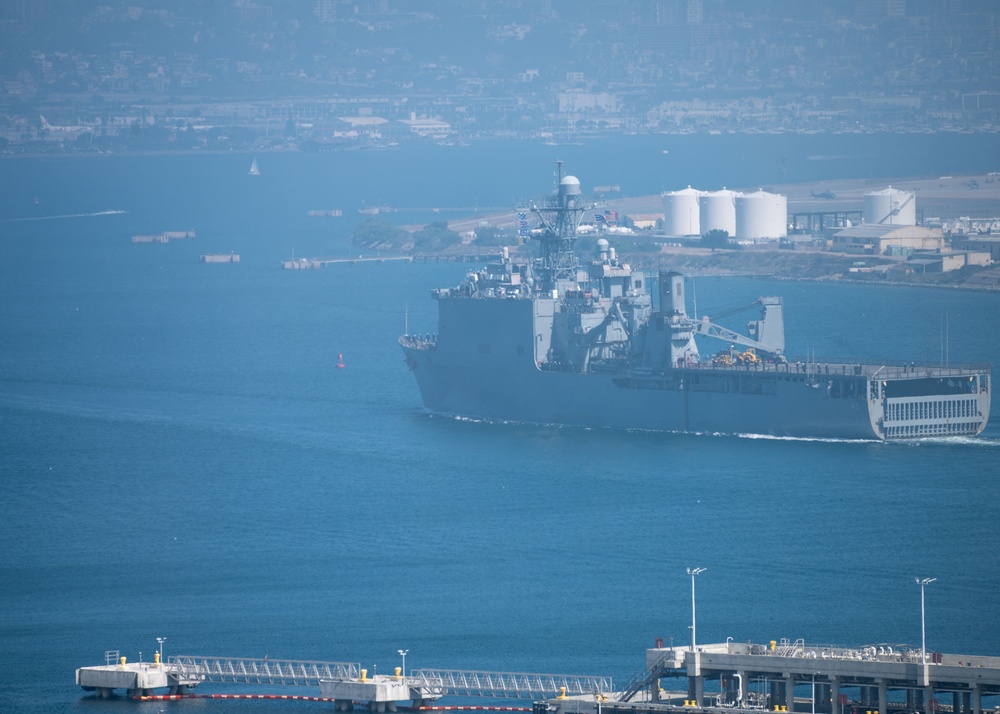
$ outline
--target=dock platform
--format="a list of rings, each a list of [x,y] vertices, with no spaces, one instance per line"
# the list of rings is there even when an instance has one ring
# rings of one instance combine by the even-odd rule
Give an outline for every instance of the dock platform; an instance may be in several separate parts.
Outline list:
[[[200,262],[205,263],[240,263],[240,255],[235,253],[223,253],[221,254],[204,254],[200,256]]]
[[[76,669],[76,684],[85,690],[94,692],[96,697],[102,699],[111,698],[118,689],[125,690],[129,698],[152,694],[157,689],[167,688],[171,694],[184,694],[199,681],[188,679],[173,666],[161,663],[157,654],[153,662],[135,662],[129,663],[125,657],[119,657],[118,651],[107,651],[105,655],[106,664]]]
[[[657,702],[662,679],[687,679],[687,706],[699,708],[754,708],[772,711],[796,711],[796,704],[806,700],[809,712],[827,714],[913,712],[932,714],[950,709],[954,714],[983,714],[983,698],[1000,696],[1000,657],[947,654],[886,645],[870,645],[853,648],[807,644],[802,640],[782,640],[761,644],[729,642],[688,648],[652,648],[646,652],[646,668],[624,691],[619,701],[627,701],[641,690],[649,690],[651,702]]]
[[[455,262],[464,263],[470,262],[481,263],[497,257],[497,253],[487,254],[427,254],[345,257],[307,257],[297,258],[281,261],[281,268],[288,270],[320,269],[331,265],[344,264],[402,262],[409,263],[451,263]]]
[[[904,646],[870,645],[852,648],[809,644],[785,639],[762,644],[732,642],[688,647],[656,647],[646,650],[645,667],[618,689],[610,677],[429,669],[369,677],[358,663],[181,656],[172,656],[164,663],[128,663],[114,651],[105,653],[106,665],[78,668],[75,683],[103,699],[122,689],[131,698],[162,696],[153,691],[166,689],[171,697],[189,694],[196,686],[211,683],[313,687],[321,699],[335,702],[337,711],[351,711],[356,701],[375,712],[425,708],[428,703],[448,695],[484,699],[533,699],[535,714],[719,714],[737,709],[818,714],[980,714],[992,710],[1000,712],[1000,657],[926,652]],[[675,684],[671,693],[664,687],[669,681]]]
[[[185,231],[166,231],[156,234],[137,234],[132,236],[131,243],[159,243],[163,244],[168,243],[172,240],[179,240],[195,238],[197,233],[193,230]]]

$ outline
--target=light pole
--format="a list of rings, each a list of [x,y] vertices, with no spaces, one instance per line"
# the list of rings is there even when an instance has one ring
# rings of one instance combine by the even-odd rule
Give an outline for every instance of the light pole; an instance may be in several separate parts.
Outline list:
[[[405,682],[406,675],[405,662],[405,658],[408,653],[408,649],[399,649],[398,652],[402,659],[402,677]]]
[[[707,570],[708,569],[699,567],[695,568],[688,567],[687,572],[691,577],[692,599],[692,623],[691,627],[692,631],[692,651],[696,651],[696,616],[695,593],[695,576]]]
[[[921,588],[921,621],[922,643],[921,654],[922,652],[922,665],[926,665],[926,650],[925,627],[925,597],[924,593],[926,585],[936,581],[936,578],[916,578],[915,581]]]
[[[163,644],[167,638],[165,637],[157,637],[156,639],[159,645],[159,660],[161,667],[163,664]]]

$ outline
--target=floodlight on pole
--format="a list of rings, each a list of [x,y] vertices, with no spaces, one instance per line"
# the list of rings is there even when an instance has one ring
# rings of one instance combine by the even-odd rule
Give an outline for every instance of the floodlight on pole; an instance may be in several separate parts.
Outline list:
[[[163,658],[163,644],[167,638],[165,637],[157,637],[156,640],[159,645],[159,660],[161,667],[164,661]]]
[[[688,567],[687,572],[691,577],[692,601],[692,623],[691,627],[692,633],[692,651],[696,651],[696,615],[695,592],[695,576],[707,570],[707,568],[698,567],[694,568]]]
[[[398,652],[402,659],[402,677],[405,681],[406,675],[405,662],[405,658],[408,653],[408,649],[399,649]]]
[[[921,623],[922,645],[921,649],[922,659],[922,665],[926,665],[926,649],[925,626],[925,587],[931,583],[935,582],[938,578],[916,578],[915,580],[921,589]]]

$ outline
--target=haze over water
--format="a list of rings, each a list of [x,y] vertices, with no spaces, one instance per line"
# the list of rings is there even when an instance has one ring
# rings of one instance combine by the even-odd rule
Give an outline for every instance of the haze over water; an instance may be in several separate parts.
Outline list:
[[[549,191],[556,157],[587,186],[618,183],[629,196],[692,185],[709,188],[843,177],[955,174],[994,169],[979,137],[631,137],[577,147],[487,145],[364,153],[258,155],[261,177],[247,176],[251,156],[104,157],[0,162],[0,340],[0,702],[11,711],[159,711],[163,704],[97,703],[72,684],[75,667],[102,662],[105,649],[150,660],[161,636],[166,654],[262,656],[359,662],[389,673],[407,648],[407,666],[612,675],[621,684],[643,666],[643,651],[658,637],[689,643],[690,565],[709,568],[698,580],[698,640],[805,638],[807,643],[920,645],[920,600],[914,577],[938,577],[927,590],[927,648],[946,652],[1000,654],[998,531],[1000,424],[997,415],[982,438],[906,445],[608,431],[450,420],[426,415],[395,340],[408,320],[412,332],[436,330],[431,288],[457,284],[468,265],[342,264],[319,271],[281,271],[278,262],[295,255],[346,254],[360,202],[415,209],[388,216],[397,223],[440,219],[427,209],[509,206],[516,199]],[[942,317],[947,316],[951,361],[990,361],[1000,350],[1000,295],[913,288],[698,279],[699,314],[773,293],[784,297],[790,354],[936,361],[942,352]],[[162,245],[132,245],[130,235],[190,229],[199,237]],[[280,703],[184,703],[176,707],[273,712]],[[201,265],[200,253],[239,252],[238,265]],[[343,209],[340,219],[308,218],[307,210]],[[726,324],[742,330],[745,314]]]

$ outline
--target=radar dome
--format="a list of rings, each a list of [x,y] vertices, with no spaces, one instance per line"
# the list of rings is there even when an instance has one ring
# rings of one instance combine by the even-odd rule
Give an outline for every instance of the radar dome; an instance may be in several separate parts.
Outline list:
[[[579,179],[572,175],[568,175],[561,178],[559,189],[561,194],[566,196],[581,195],[581,187]]]

